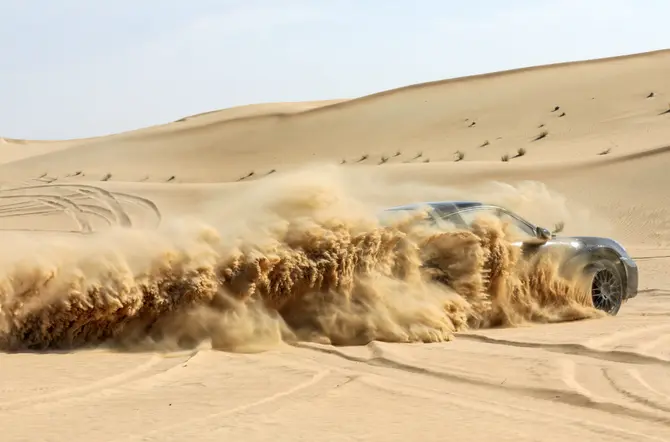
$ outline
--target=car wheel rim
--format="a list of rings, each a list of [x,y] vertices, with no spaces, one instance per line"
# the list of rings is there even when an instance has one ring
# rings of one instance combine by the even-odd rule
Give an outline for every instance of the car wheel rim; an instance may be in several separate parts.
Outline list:
[[[597,272],[594,276],[592,284],[592,297],[594,305],[597,309],[603,310],[608,313],[612,313],[617,308],[622,295],[622,287],[619,279],[610,269],[604,269]]]

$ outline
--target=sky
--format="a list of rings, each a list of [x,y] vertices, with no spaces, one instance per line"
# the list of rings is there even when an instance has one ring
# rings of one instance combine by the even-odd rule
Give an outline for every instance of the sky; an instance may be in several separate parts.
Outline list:
[[[521,67],[670,48],[670,0],[227,0],[57,0],[0,0],[0,137],[34,139],[64,139],[103,135],[164,123],[202,112],[252,103],[353,98],[410,84]]]

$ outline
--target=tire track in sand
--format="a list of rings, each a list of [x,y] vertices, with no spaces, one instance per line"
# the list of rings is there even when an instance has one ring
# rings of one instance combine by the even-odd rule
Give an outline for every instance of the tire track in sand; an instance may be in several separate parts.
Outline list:
[[[614,440],[631,440],[640,441],[644,440],[660,442],[667,440],[647,433],[643,433],[604,424],[582,417],[573,417],[565,414],[542,410],[537,407],[525,406],[520,401],[510,402],[505,402],[491,398],[475,398],[470,395],[450,391],[446,394],[438,394],[433,390],[428,390],[424,387],[394,378],[360,377],[362,383],[389,392],[395,396],[400,395],[411,397],[417,397],[439,403],[454,404],[461,408],[473,410],[481,413],[484,417],[490,414],[500,416],[509,420],[515,417],[526,424],[530,421],[540,425],[551,425],[560,422],[566,426],[577,427],[599,436],[606,436]]]
[[[214,419],[219,419],[258,407],[292,397],[299,393],[309,389],[315,389],[314,395],[319,395],[323,394],[323,389],[328,390],[335,388],[339,388],[342,384],[341,376],[334,376],[331,370],[327,369],[323,369],[315,372],[311,378],[303,382],[271,395],[266,396],[258,400],[196,418],[190,419],[142,433],[124,437],[117,441],[123,441],[148,440],[149,438],[170,432],[175,432],[182,428],[191,426],[204,424]],[[331,378],[332,384],[323,385],[323,382]]]
[[[460,336],[472,340],[488,344],[513,346],[519,348],[536,349],[559,354],[566,357],[559,357],[557,361],[560,367],[562,380],[568,388],[596,402],[611,401],[628,408],[633,407],[637,410],[646,410],[670,416],[670,403],[667,396],[645,381],[641,369],[655,369],[666,371],[670,366],[670,361],[641,351],[653,348],[665,339],[664,331],[670,329],[668,324],[658,325],[619,331],[606,336],[592,339],[586,342],[598,344],[601,349],[594,348],[585,344],[564,344],[532,343],[490,338],[486,336],[475,334]],[[614,349],[608,350],[604,349],[607,345],[632,337],[647,343],[628,351]],[[584,383],[578,382],[578,378],[589,379],[589,385],[596,385],[600,394],[595,393],[596,389],[587,388]],[[587,358],[595,360],[592,364],[581,363],[578,358]],[[667,403],[658,402],[654,396],[665,398]],[[642,338],[648,335],[655,337],[649,341]]]
[[[107,389],[113,388],[163,373],[186,363],[198,353],[197,350],[185,355],[176,355],[177,361],[172,361],[163,368],[161,364],[171,359],[175,359],[175,356],[170,356],[155,354],[143,363],[131,369],[105,377],[77,387],[60,389],[49,393],[30,396],[15,400],[0,403],[0,411],[5,413],[22,410],[28,408],[60,406],[64,403],[81,400]]]
[[[570,356],[580,356],[605,361],[621,363],[644,365],[657,365],[670,367],[670,360],[665,359],[632,351],[614,350],[603,350],[582,344],[568,343],[543,343],[527,342],[492,338],[478,334],[462,334],[458,333],[458,339],[470,340],[489,344],[518,347],[519,348],[538,349]],[[663,328],[670,328],[670,325],[664,325]]]
[[[452,373],[402,362],[391,359],[378,352],[369,358],[350,355],[333,347],[318,347],[307,344],[294,343],[293,346],[339,357],[348,361],[384,369],[400,371],[464,385],[476,386],[523,396],[545,401],[556,402],[573,407],[584,408],[601,411],[612,415],[632,418],[666,426],[670,426],[670,414],[660,413],[632,408],[623,405],[606,399],[597,398],[587,389],[580,387],[576,389],[571,387],[569,391],[541,386],[511,385],[473,376]]]
[[[31,216],[47,216],[65,212],[78,225],[76,230],[60,230],[75,233],[92,233],[96,231],[91,222],[95,219],[103,222],[107,227],[119,226],[128,228],[133,227],[135,223],[127,210],[133,208],[140,210],[140,214],[147,213],[155,220],[153,226],[157,227],[162,219],[160,210],[151,200],[130,194],[111,192],[96,186],[75,184],[52,184],[46,184],[17,186],[0,189],[0,218],[19,218]],[[4,230],[42,231],[44,229],[30,228],[5,228]],[[2,203],[1,200],[17,200],[16,202]]]
[[[45,194],[36,194],[29,197],[49,207],[55,208],[58,211],[64,211],[74,219],[78,226],[80,231],[84,232],[88,232],[92,231],[90,224],[83,216],[84,212],[80,206],[79,206],[71,200],[64,197]],[[26,197],[22,195],[0,195],[0,199],[25,199]],[[1,214],[0,217],[9,217],[15,214],[12,212]],[[14,216],[25,216],[25,213],[19,213]],[[45,213],[53,213],[49,211],[45,211]]]
[[[437,369],[391,360],[375,341],[367,345],[371,357],[354,356],[346,353],[347,349],[304,343],[293,344],[295,348],[308,350],[308,354],[299,351],[291,355],[291,360],[315,362],[312,358],[307,356],[311,352],[334,356],[333,361],[317,356],[318,364],[356,376],[363,383],[372,385],[396,394],[400,393],[453,404],[486,414],[491,413],[506,417],[515,417],[524,421],[550,422],[563,421],[565,425],[580,427],[590,432],[615,439],[660,441],[666,439],[648,434],[648,425],[653,423],[662,427],[670,427],[670,419],[657,413],[634,410],[615,404],[593,399],[589,391],[578,385],[577,394],[557,389],[514,386],[496,379],[481,377],[474,378],[472,373],[452,373],[450,367],[443,371],[443,367]],[[608,423],[611,419],[607,414],[630,418],[641,422],[638,429]],[[445,386],[419,379],[423,376],[447,382]],[[518,395],[542,402],[525,405],[525,401],[518,399]],[[583,414],[587,410],[607,413],[599,416]],[[504,392],[512,396],[507,399],[503,395],[496,399],[495,392]],[[554,403],[561,403],[563,410],[557,413]],[[406,376],[400,376],[387,370],[399,371]]]

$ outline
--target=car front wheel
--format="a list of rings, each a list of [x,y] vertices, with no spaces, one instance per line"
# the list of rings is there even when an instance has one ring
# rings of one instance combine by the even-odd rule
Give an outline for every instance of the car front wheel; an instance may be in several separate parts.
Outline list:
[[[624,296],[623,279],[619,271],[614,264],[609,261],[603,260],[594,264],[591,282],[591,291],[594,307],[607,313],[613,316],[617,314],[622,304]]]

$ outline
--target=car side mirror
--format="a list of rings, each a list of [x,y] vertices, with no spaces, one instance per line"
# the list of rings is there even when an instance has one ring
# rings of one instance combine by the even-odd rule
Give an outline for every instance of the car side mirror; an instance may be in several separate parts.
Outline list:
[[[552,238],[552,234],[548,229],[541,227],[537,226],[539,227],[536,227],[536,235],[539,239],[548,240]]]
[[[564,228],[564,222],[561,221],[556,224],[552,233],[554,234],[562,232]]]

